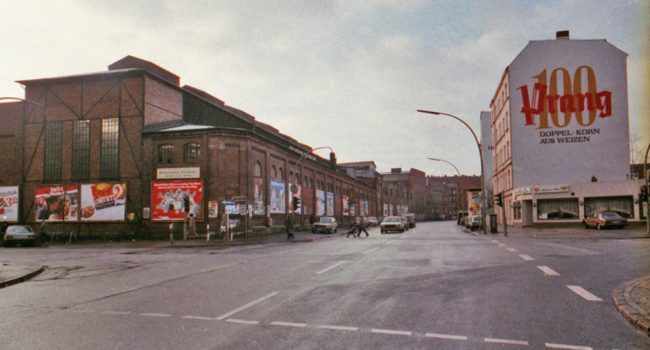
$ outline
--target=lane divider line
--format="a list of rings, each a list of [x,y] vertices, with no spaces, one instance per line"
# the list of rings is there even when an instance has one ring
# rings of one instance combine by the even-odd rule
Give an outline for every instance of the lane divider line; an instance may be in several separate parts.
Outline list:
[[[334,330],[353,331],[358,331],[358,327],[343,326],[329,325],[318,325],[317,328],[324,329]]]
[[[119,311],[107,310],[109,311],[105,311],[101,312],[104,314],[113,315],[128,315],[132,313],[129,311]]]
[[[228,312],[217,317],[216,319],[219,320],[223,320],[233,315],[253,306],[257,304],[278,294],[278,292],[272,292],[260,298],[248,303]]]
[[[250,320],[245,320],[239,319],[229,318],[224,321],[228,322],[240,324],[253,325],[257,325],[261,322],[260,321]]]
[[[509,339],[489,338],[484,338],[484,342],[489,343],[498,343],[503,344],[516,345],[529,346],[529,345],[528,341],[515,340]]]
[[[317,274],[322,274],[327,272],[347,262],[348,261],[341,261],[331,266],[317,272]]]
[[[523,254],[519,254],[519,255],[523,260],[528,261],[533,261],[536,260],[532,257],[528,255]]]
[[[603,301],[602,299],[598,297],[586,290],[580,286],[574,285],[567,285],[568,288],[572,291],[580,296],[586,300],[591,301]]]
[[[591,347],[581,346],[570,345],[562,344],[549,343],[545,343],[545,346],[548,348],[560,349],[579,350],[593,350]]]
[[[547,266],[537,266],[540,270],[544,272],[545,275],[552,276],[560,276],[560,274],[549,267]]]
[[[425,337],[442,339],[453,340],[465,340],[469,339],[465,336],[453,335],[443,334],[431,333],[427,333],[426,332]]]
[[[302,323],[286,322],[280,321],[269,322],[270,325],[278,326],[293,327],[302,328],[306,327],[306,323]]]
[[[502,243],[498,243],[498,246],[502,247],[506,247],[506,245]]]
[[[508,251],[513,252],[518,252],[518,250],[514,248],[507,248]]]
[[[215,320],[214,318],[210,317],[199,316],[189,315],[186,315],[182,316],[182,319],[199,320],[210,321]]]
[[[229,264],[225,265],[217,266],[215,267],[202,270],[199,271],[202,273],[204,273],[211,272],[226,268],[227,267],[235,265],[236,264]]]
[[[142,316],[149,317],[171,317],[171,314],[157,313],[141,313],[138,315]]]
[[[386,329],[380,329],[374,328],[369,332],[373,333],[382,334],[394,335],[411,336],[413,332],[407,331],[392,330]]]

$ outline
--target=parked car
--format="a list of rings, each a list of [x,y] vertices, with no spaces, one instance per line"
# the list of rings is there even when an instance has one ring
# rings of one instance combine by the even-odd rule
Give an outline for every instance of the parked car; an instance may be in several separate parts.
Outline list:
[[[407,219],[405,216],[400,216],[400,218],[402,221],[404,225],[405,230],[409,230],[410,227]]]
[[[583,222],[585,228],[595,227],[598,230],[606,228],[618,228],[622,229],[628,224],[627,220],[617,213],[612,211],[596,211],[593,215],[584,219]]]
[[[408,222],[408,224],[410,228],[414,228],[416,226],[415,219],[415,214],[405,214],[405,216]]]
[[[389,216],[384,219],[380,225],[380,230],[381,234],[389,232],[399,232],[401,233],[405,231],[405,223],[401,217],[395,216]]]
[[[477,229],[481,229],[482,227],[482,216],[480,215],[473,215],[469,220],[469,228],[472,232],[473,231]]]
[[[335,218],[331,217],[320,217],[319,221],[314,223],[311,228],[313,233],[319,232],[326,233],[336,233],[337,231],[337,226],[338,226]]]
[[[30,226],[24,225],[9,225],[6,230],[3,237],[3,246],[16,245],[22,244],[33,245],[36,243],[37,239],[35,233]]]
[[[369,226],[375,226],[379,225],[379,222],[377,218],[375,217],[368,217],[367,220]]]

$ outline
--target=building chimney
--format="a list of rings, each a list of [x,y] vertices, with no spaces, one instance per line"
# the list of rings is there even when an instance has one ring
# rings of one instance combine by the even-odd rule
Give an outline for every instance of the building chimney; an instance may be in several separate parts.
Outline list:
[[[336,156],[334,152],[330,152],[330,165],[331,169],[336,170],[337,166],[337,161]]]
[[[564,30],[562,31],[557,31],[556,34],[556,39],[570,39],[570,31],[568,30]]]

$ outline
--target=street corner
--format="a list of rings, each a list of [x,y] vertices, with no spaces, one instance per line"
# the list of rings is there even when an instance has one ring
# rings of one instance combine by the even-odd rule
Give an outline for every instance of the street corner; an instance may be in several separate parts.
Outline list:
[[[29,265],[18,265],[5,262],[0,263],[0,289],[19,283],[26,281],[36,276],[44,271],[46,267],[45,266]]]
[[[613,297],[613,302],[618,311],[631,323],[635,326],[639,328],[650,337],[650,275],[646,275],[626,283],[614,290]]]

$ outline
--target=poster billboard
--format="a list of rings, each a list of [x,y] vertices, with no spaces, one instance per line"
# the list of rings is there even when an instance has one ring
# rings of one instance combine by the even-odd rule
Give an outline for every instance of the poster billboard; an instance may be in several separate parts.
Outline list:
[[[328,193],[330,192],[326,193],[327,204],[326,208],[327,216],[334,216],[335,208],[335,198],[334,193]]]
[[[513,164],[513,188],[535,185],[551,185],[559,183],[576,183],[587,182],[594,176],[600,181],[625,181],[630,169],[627,73],[627,54],[604,40],[541,40],[530,42],[508,68],[508,99],[510,106],[510,126],[512,139],[511,144]],[[607,166],[603,166],[602,159],[607,159]]]
[[[189,198],[190,202],[190,213],[195,214],[196,219],[200,221],[203,217],[202,203],[203,201],[203,181],[176,181],[172,182],[158,181],[151,182],[151,193],[152,221],[183,221],[184,217],[183,206],[183,199],[186,194]]]
[[[0,188],[0,221],[5,222],[9,222],[13,223],[18,222],[19,200],[19,186],[5,186]]]
[[[342,198],[342,204],[343,212],[343,216],[348,216],[350,215],[349,206],[349,197],[345,195],[343,195]]]
[[[326,205],[326,196],[325,192],[321,190],[317,190],[317,206],[316,215],[319,216],[323,216],[325,215]]]
[[[389,216],[388,208],[388,204],[383,204],[383,215],[384,217]]]
[[[95,184],[83,184],[80,186],[81,190],[81,221],[124,221],[125,217],[127,198],[126,187],[126,183],[99,183]]]
[[[279,180],[271,180],[270,185],[271,190],[270,197],[270,213],[280,213],[284,214],[286,211],[286,186],[285,181]]]
[[[369,204],[368,200],[363,200],[363,210],[364,212],[362,216],[368,216],[369,214]]]
[[[354,217],[355,215],[356,217],[356,205],[355,203],[351,203],[350,206],[350,216]]]
[[[35,190],[35,221],[42,221],[59,222],[66,221],[78,221],[79,217],[79,191],[77,185],[58,185],[60,186],[37,187]]]
[[[265,201],[263,177],[255,177],[253,185],[254,185],[254,200],[255,204],[254,209],[254,215],[260,215],[264,216],[266,213],[264,201]]]

